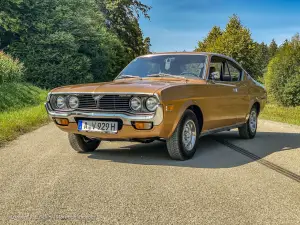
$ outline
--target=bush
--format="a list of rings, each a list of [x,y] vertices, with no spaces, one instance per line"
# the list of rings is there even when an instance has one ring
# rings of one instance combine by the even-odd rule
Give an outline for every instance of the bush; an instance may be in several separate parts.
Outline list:
[[[45,102],[47,94],[47,91],[34,86],[30,84],[22,83],[5,83],[1,85],[0,86],[0,112],[10,111],[22,108],[29,106],[34,106],[39,104]]]
[[[283,101],[284,105],[291,106],[299,106],[300,104],[300,75],[299,73],[295,80],[286,83],[285,88],[282,94],[282,103]]]
[[[8,55],[0,51],[0,84],[1,84],[14,81],[21,81],[23,77],[23,73],[24,69],[23,64],[19,62],[20,61],[14,59]]]
[[[126,53],[126,49],[123,44],[116,35],[108,31],[104,18],[97,5],[94,0],[57,0],[29,1],[22,1],[14,7],[13,12],[9,3],[15,0],[8,0],[5,9],[10,18],[5,20],[6,27],[15,28],[8,31],[18,34],[17,37],[23,37],[12,41],[13,42],[5,49],[12,55],[19,58],[23,62],[26,69],[24,76],[26,81],[43,88],[48,89],[59,86],[72,84],[93,82],[110,80],[116,76],[127,62],[131,60]],[[6,24],[10,21],[15,25]]]
[[[296,34],[290,42],[286,42],[279,50],[275,56],[270,62],[268,66],[267,72],[265,75],[265,83],[270,96],[272,98],[278,103],[284,106],[296,106],[300,105],[300,38]]]

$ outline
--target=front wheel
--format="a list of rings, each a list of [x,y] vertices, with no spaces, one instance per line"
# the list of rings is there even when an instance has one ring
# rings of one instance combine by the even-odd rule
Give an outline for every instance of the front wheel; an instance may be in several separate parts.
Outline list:
[[[246,139],[252,139],[255,137],[257,128],[258,114],[257,110],[255,106],[254,105],[250,111],[249,119],[248,120],[243,126],[239,128],[239,134],[241,138]]]
[[[69,133],[68,138],[69,138],[69,142],[72,148],[76,151],[80,153],[89,152],[91,152],[97,149],[101,141],[97,139],[91,139],[85,136],[78,134]]]
[[[167,138],[167,146],[168,152],[171,158],[177,160],[184,160],[192,158],[196,151],[197,146],[199,137],[199,124],[196,115],[190,110],[186,110],[186,111],[183,116],[177,127],[172,135],[168,140]]]

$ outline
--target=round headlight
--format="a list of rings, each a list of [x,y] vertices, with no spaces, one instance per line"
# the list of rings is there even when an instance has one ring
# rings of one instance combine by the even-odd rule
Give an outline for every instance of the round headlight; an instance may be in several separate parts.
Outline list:
[[[130,105],[131,109],[136,110],[134,111],[139,111],[141,109],[142,105],[142,101],[141,99],[137,97],[133,97],[130,101]]]
[[[149,97],[146,101],[146,108],[150,111],[155,111],[157,108],[159,103],[157,99],[158,98],[153,97]]]
[[[71,96],[69,99],[69,105],[71,109],[75,109],[79,107],[79,99],[75,96]]]
[[[62,109],[66,107],[66,105],[65,98],[63,96],[59,96],[58,98],[57,96],[56,103],[57,108]]]

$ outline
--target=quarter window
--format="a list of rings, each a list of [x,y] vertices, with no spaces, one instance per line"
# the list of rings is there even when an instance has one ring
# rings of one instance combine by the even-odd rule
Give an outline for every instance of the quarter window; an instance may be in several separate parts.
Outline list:
[[[211,59],[209,77],[209,79],[212,79],[218,81],[230,82],[234,82],[239,81],[241,77],[242,71],[239,66],[238,66],[234,63],[233,62],[222,57],[214,56]]]
[[[231,81],[239,81],[241,76],[241,70],[239,69],[231,63],[230,62],[226,63],[228,64],[228,66],[231,78]]]

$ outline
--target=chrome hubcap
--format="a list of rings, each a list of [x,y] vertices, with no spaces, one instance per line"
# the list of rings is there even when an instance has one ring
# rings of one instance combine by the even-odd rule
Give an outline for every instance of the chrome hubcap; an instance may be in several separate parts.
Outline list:
[[[254,111],[252,111],[249,118],[249,124],[251,132],[254,133],[256,131],[257,125],[257,113]]]
[[[196,126],[194,122],[195,121],[189,120],[184,124],[183,128],[182,137],[182,141],[184,146],[186,150],[191,151],[193,149],[196,142]]]

